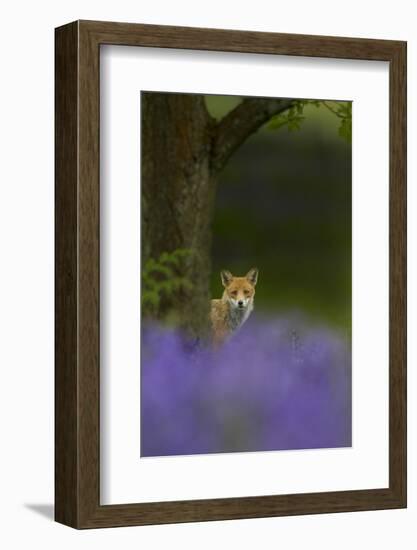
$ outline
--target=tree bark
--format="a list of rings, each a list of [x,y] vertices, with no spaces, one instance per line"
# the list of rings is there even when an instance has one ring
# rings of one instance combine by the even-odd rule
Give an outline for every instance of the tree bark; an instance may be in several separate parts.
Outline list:
[[[250,135],[256,131],[273,116],[287,110],[295,101],[290,99],[256,98],[246,98],[220,121],[216,129],[211,156],[211,166],[213,171],[217,171],[222,168],[233,153]]]
[[[206,332],[210,300],[209,287],[211,268],[211,228],[216,188],[216,175],[241,143],[274,115],[289,108],[292,100],[246,99],[217,124],[208,113],[203,95],[142,92],[141,173],[141,194],[142,266],[150,258],[156,259],[164,252],[170,253],[178,249],[188,249],[192,253],[186,258],[183,275],[192,283],[192,289],[182,288],[171,295],[162,299],[158,307],[157,317],[162,318],[175,311],[177,323],[193,335],[200,336]]]
[[[208,319],[211,239],[210,227],[212,216],[215,184],[210,171],[210,155],[213,121],[206,109],[203,96],[187,94],[142,93],[142,179],[142,263],[149,258],[157,259],[163,251],[170,253],[179,248],[191,250],[190,256],[185,258],[185,275],[192,285],[191,289],[182,288],[160,302],[158,316],[163,317],[174,310],[180,324],[195,334],[203,332]]]

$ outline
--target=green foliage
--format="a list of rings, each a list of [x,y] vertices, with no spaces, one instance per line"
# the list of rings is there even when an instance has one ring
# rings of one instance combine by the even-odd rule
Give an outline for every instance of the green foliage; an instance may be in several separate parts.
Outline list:
[[[289,109],[272,117],[268,124],[268,128],[275,130],[280,128],[286,126],[289,131],[299,130],[302,122],[305,118],[303,114],[304,108],[306,102],[302,101],[296,101]]]
[[[188,290],[192,288],[192,284],[187,277],[183,276],[185,259],[190,256],[191,251],[187,249],[177,249],[170,252],[163,252],[158,259],[150,258],[145,263],[142,273],[142,314],[146,316],[155,314],[163,297],[170,298],[179,290]]]
[[[335,115],[340,119],[340,125],[338,131],[339,135],[343,138],[350,142],[352,137],[352,102],[322,101],[323,105]]]
[[[307,105],[314,105],[316,108],[325,107],[340,119],[340,124],[338,130],[338,135],[350,143],[352,136],[352,102],[319,100],[296,100],[289,109],[272,117],[268,124],[268,128],[275,130],[285,127],[290,131],[299,130],[303,121],[305,120],[304,110]]]

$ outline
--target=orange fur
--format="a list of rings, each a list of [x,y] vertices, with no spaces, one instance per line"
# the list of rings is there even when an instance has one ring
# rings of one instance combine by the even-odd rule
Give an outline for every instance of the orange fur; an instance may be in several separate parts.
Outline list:
[[[221,299],[215,299],[211,300],[211,307],[210,316],[212,331],[212,342],[214,347],[217,348],[223,344],[228,338],[240,328],[247,319],[253,309],[254,303],[255,287],[257,282],[258,272],[257,268],[253,268],[243,277],[234,277],[229,271],[221,271],[221,278],[224,289],[223,295]]]

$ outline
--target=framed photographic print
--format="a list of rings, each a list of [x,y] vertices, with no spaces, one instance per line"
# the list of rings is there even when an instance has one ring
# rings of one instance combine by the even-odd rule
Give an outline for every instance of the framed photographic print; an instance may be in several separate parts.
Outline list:
[[[76,21],[56,29],[56,521],[77,528],[88,528],[399,508],[406,507],[406,46],[405,42],[85,21]]]

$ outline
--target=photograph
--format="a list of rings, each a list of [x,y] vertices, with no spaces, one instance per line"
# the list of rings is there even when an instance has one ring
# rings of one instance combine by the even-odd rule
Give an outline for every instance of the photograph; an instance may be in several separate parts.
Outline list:
[[[149,91],[140,91],[140,239],[140,315],[141,319],[140,404],[140,458],[221,453],[281,451],[352,447],[352,102],[328,99],[235,96]]]
[[[0,163],[1,287],[1,387],[2,499],[0,545],[4,550],[118,550],[142,549],[185,550],[264,550],[270,543],[294,550],[416,549],[417,488],[417,337],[417,127],[417,46],[416,5],[411,2],[350,2],[342,7],[329,0],[249,3],[218,0],[193,4],[187,0],[143,2],[84,0],[43,4],[22,0],[2,3],[2,48],[1,125],[4,153]]]

